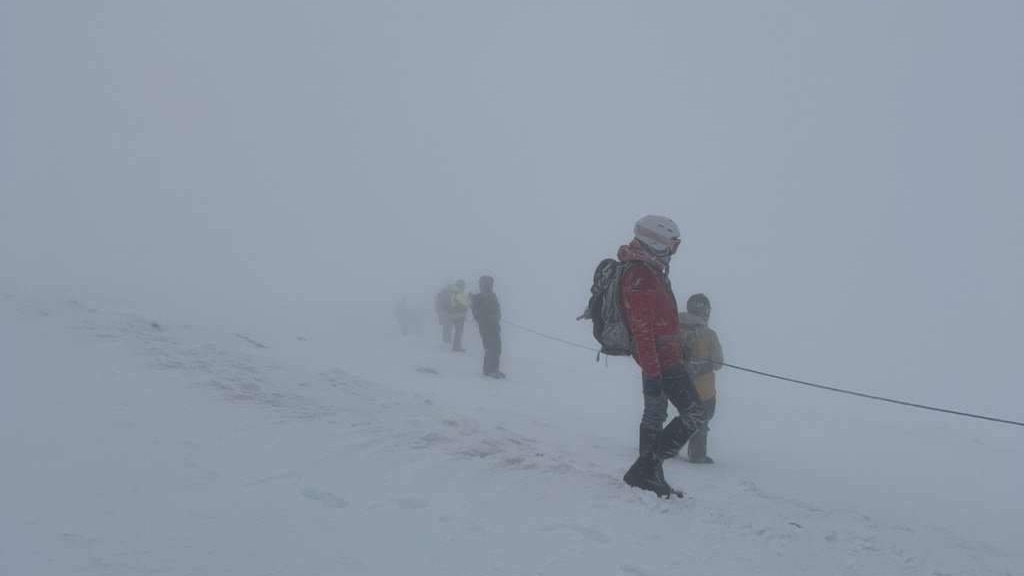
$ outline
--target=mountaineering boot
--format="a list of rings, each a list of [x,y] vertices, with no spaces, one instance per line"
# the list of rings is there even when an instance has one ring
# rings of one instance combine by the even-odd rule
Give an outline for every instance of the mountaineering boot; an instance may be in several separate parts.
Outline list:
[[[663,462],[657,460],[655,467],[655,473],[660,480],[671,492],[675,497],[682,498],[686,495],[683,491],[675,489],[670,485],[667,482],[664,475]]]
[[[639,454],[644,454],[650,452],[654,449],[657,438],[660,431],[660,429],[641,426],[639,429]]]
[[[676,492],[659,476],[660,462],[655,461],[651,453],[640,455],[623,477],[624,482],[633,487],[654,492],[661,498],[669,498]]]
[[[692,463],[701,464],[711,464],[715,462],[707,455],[707,440],[708,438],[706,426],[705,426],[693,433],[688,442],[687,447],[687,460]]]
[[[666,460],[677,455],[692,435],[693,429],[686,426],[680,417],[676,417],[664,428],[658,437],[653,451],[656,458],[660,460]]]

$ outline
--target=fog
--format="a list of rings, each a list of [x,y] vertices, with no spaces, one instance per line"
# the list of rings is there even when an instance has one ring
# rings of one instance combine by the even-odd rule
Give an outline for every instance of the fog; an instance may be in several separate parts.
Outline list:
[[[0,266],[19,282],[83,287],[205,314],[226,314],[272,325],[298,306],[316,309],[325,323],[344,305],[388,304],[406,294],[429,306],[429,295],[449,280],[494,274],[507,319],[588,344],[587,326],[574,322],[586,301],[593,267],[630,239],[633,221],[648,213],[672,216],[683,230],[683,245],[671,269],[677,295],[707,292],[729,361],[867,391],[1021,419],[1016,357],[1024,318],[1024,248],[1021,152],[1024,148],[1024,8],[1019,2],[698,3],[684,2],[240,2],[58,2],[8,0],[0,4]]]

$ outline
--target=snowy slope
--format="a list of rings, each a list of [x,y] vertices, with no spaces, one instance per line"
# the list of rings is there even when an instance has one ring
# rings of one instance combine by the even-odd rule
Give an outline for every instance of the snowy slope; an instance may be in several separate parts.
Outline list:
[[[1024,554],[1013,544],[1022,540],[1018,431],[894,411],[727,376],[711,446],[719,465],[697,468],[680,461],[666,464],[668,479],[691,494],[685,501],[667,501],[624,487],[619,478],[632,459],[638,404],[633,369],[626,363],[596,365],[585,355],[507,330],[509,381],[498,383],[478,378],[475,348],[466,357],[450,355],[428,338],[397,341],[373,310],[323,311],[329,320],[302,332],[277,327],[258,334],[134,312],[99,302],[4,286],[0,296],[0,452],[5,457],[0,507],[0,574],[629,574],[1020,574],[1024,573]]]

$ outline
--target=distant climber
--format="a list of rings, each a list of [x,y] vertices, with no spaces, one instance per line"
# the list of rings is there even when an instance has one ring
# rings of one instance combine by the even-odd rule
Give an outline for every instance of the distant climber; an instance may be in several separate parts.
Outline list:
[[[484,350],[483,375],[501,380],[506,377],[500,370],[501,340],[501,308],[496,294],[494,290],[494,278],[486,275],[479,278],[479,293],[472,295],[472,314],[477,323]]]

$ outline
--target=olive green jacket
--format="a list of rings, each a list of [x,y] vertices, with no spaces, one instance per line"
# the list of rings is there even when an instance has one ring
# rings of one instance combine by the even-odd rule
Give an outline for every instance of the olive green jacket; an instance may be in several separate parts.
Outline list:
[[[720,342],[716,332],[708,326],[704,318],[684,312],[679,314],[680,333],[684,349],[684,357],[689,368],[701,400],[706,401],[716,397],[716,382],[715,371],[719,370],[724,359]]]

